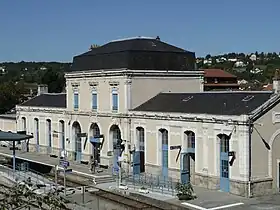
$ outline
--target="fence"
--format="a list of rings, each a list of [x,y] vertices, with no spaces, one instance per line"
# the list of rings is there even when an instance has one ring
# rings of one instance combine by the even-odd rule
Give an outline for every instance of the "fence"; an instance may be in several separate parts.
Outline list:
[[[47,186],[50,188],[54,187],[55,185],[51,180],[43,176],[45,176],[45,175],[27,168],[22,167],[22,165],[17,165],[16,169],[18,170],[14,171],[10,168],[8,166],[0,165],[0,170],[3,176],[6,175],[6,178],[13,182],[26,182],[24,183],[30,182],[30,184],[38,186]],[[46,190],[46,188],[43,189]]]
[[[170,177],[163,177],[159,175],[144,173],[140,174],[128,174],[123,177],[122,178],[122,183],[132,187],[135,189],[139,189],[143,187],[147,189],[152,192],[156,192],[164,194],[168,194],[174,196],[176,193],[176,189],[175,189],[178,182],[180,182],[180,179],[178,179]],[[119,178],[118,175],[117,178]]]
[[[40,145],[32,144],[28,144],[28,145],[24,142],[23,142],[20,147],[21,151],[24,152],[34,152],[42,154],[51,155],[57,157],[62,157],[65,155],[64,152],[65,152],[68,160],[74,160],[78,162],[82,162],[81,161],[85,162],[89,162],[91,154],[85,154],[80,152],[67,150],[64,151],[64,149]]]

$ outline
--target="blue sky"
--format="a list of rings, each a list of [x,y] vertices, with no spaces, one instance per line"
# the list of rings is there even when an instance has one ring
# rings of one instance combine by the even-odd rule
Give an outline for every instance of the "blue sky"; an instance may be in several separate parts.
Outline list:
[[[135,36],[160,36],[161,40],[195,52],[197,56],[230,52],[280,51],[279,37],[280,33],[280,14],[279,10],[280,1],[274,0],[237,0],[233,1],[225,0],[176,0],[172,1],[166,0],[144,0],[140,1],[128,0],[78,0],[1,0],[0,5],[1,10],[0,15],[0,61],[71,61],[73,56],[86,51],[91,44],[103,44],[111,40]]]

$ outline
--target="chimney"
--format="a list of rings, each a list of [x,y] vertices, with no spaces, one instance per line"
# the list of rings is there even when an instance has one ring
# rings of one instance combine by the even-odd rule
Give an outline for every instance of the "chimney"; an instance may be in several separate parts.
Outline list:
[[[276,69],[275,72],[275,74],[273,78],[273,87],[274,93],[279,94],[280,92],[280,70],[278,69]]]
[[[160,37],[158,36],[157,35],[156,40],[160,41]]]
[[[48,86],[44,84],[39,84],[38,87],[37,96],[45,93],[48,93]]]

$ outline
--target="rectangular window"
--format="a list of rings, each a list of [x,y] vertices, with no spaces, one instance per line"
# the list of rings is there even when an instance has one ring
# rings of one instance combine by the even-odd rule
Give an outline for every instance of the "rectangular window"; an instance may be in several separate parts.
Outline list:
[[[74,108],[76,111],[79,107],[79,94],[78,93],[74,93]]]
[[[92,94],[92,108],[93,110],[97,110],[97,94],[98,93],[94,92]]]
[[[113,89],[112,92],[112,109],[113,111],[117,111],[118,109],[118,93],[116,89]]]

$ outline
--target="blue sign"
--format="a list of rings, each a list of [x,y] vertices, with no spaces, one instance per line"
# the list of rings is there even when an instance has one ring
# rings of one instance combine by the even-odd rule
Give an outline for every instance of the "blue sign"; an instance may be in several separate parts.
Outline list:
[[[90,137],[90,143],[100,143],[100,139],[95,137]]]
[[[64,167],[65,168],[69,167],[70,165],[69,161],[64,160],[60,160],[60,165]]]

